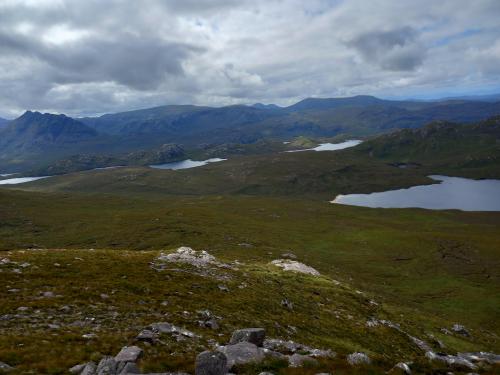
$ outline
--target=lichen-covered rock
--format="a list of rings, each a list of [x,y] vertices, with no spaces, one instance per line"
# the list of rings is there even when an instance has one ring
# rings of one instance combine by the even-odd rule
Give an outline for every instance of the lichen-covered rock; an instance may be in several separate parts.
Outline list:
[[[14,370],[14,368],[7,364],[3,362],[0,362],[0,373],[4,373],[9,372]]]
[[[147,342],[152,344],[155,343],[158,337],[158,334],[155,332],[149,329],[144,329],[136,336],[136,340],[139,341]]]
[[[96,371],[97,375],[116,375],[117,369],[117,363],[113,357],[112,357],[107,356],[102,358],[97,367]]]
[[[454,324],[452,327],[452,331],[466,337],[470,337],[470,333],[463,325],[459,324]]]
[[[403,362],[399,362],[401,363],[398,363],[390,370],[386,373],[393,375],[411,375],[412,373],[410,368],[408,364]]]
[[[440,363],[446,366],[451,369],[459,371],[463,371],[476,370],[477,366],[468,360],[464,358],[458,356],[435,353],[429,350],[425,355],[431,362],[435,362]]]
[[[265,330],[262,328],[245,328],[247,329],[242,329],[234,331],[230,340],[229,344],[235,344],[241,342],[249,342],[254,344],[262,348],[265,337]]]
[[[309,362],[310,363],[317,363],[317,360],[307,355],[303,355],[296,353],[290,356],[289,356],[288,360],[290,367],[294,367],[294,368],[298,367],[302,367],[305,363]]]
[[[201,251],[196,251],[189,247],[179,247],[176,252],[168,254],[161,254],[158,258],[158,260],[166,262],[179,263],[184,263],[192,265],[196,267],[204,267],[211,264],[215,264],[218,265],[219,263],[214,256],[203,250]]]
[[[96,374],[97,366],[94,362],[88,362],[84,368],[80,375],[94,375]]]
[[[122,368],[121,366],[119,372],[116,373],[119,375],[137,374],[141,374],[140,370],[134,362],[126,362]]]
[[[367,365],[371,363],[371,362],[370,358],[364,353],[357,352],[350,354],[347,356],[347,360],[349,364],[353,366],[362,365]]]
[[[318,271],[311,267],[297,261],[286,259],[278,259],[272,261],[271,264],[281,268],[286,271],[288,271],[318,276],[321,274]]]
[[[196,359],[195,372],[196,375],[223,375],[227,373],[227,364],[228,360],[225,354],[219,351],[206,351],[199,354]]]
[[[120,362],[136,362],[143,354],[143,350],[140,348],[136,346],[128,346],[130,347],[124,346],[121,350],[115,357],[115,361]]]
[[[78,364],[70,368],[69,371],[72,374],[81,374],[85,367],[86,367],[87,363],[82,363],[84,364]],[[0,366],[0,371],[1,369],[1,364]]]
[[[217,350],[225,354],[227,358],[227,369],[230,370],[233,366],[238,365],[245,364],[253,362],[259,363],[264,359],[264,355],[263,351],[254,344],[247,342],[241,342],[236,344],[219,347]]]
[[[468,353],[458,353],[457,356],[465,359],[471,362],[476,363],[482,363],[500,365],[500,355],[498,354],[486,352],[470,352]]]

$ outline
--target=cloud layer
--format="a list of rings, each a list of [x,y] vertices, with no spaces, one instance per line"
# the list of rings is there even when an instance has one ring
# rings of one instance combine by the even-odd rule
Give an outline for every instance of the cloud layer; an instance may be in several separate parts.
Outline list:
[[[67,113],[71,115],[89,115],[164,104],[191,103],[209,105],[262,102],[288,104],[308,96],[332,97],[359,94],[370,94],[388,97],[424,97],[494,91],[500,91],[500,2],[496,0],[422,0],[417,2],[408,0],[348,0],[149,0],[140,1],[110,0],[3,0],[0,5],[0,116],[12,117],[27,109]]]

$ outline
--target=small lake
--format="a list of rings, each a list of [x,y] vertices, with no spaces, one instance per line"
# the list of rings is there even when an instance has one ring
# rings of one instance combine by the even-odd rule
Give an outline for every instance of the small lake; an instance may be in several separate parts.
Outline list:
[[[340,150],[352,147],[359,145],[363,141],[359,140],[349,140],[339,143],[323,143],[313,148],[285,151],[288,152],[293,152],[314,151],[331,151]]]
[[[20,184],[38,180],[47,178],[52,176],[42,176],[38,177],[23,177],[6,179],[0,180],[0,185],[9,185]]]
[[[416,186],[407,189],[403,189],[367,194],[359,194],[339,195],[331,203],[378,208],[421,208],[438,210],[441,209],[457,209],[467,211],[500,211],[500,180],[475,180],[463,178],[432,175],[430,178],[440,182],[439,184]]]
[[[216,158],[212,158],[202,161],[196,161],[189,159],[181,161],[162,164],[156,165],[150,165],[151,168],[159,169],[163,169],[176,170],[193,168],[203,166],[210,163],[220,162],[228,159]]]

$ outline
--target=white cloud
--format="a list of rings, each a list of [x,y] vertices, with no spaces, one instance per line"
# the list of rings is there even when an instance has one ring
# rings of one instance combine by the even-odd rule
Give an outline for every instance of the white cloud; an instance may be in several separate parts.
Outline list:
[[[288,104],[307,96],[334,96],[360,94],[388,96],[431,96],[455,91],[459,93],[500,89],[500,29],[498,22],[500,3],[496,0],[445,0],[438,2],[431,0],[412,1],[408,0],[309,0],[147,0],[143,1],[109,0],[80,0],[29,1],[3,0],[0,7],[0,115],[12,116],[28,108],[61,112],[73,115],[99,113],[164,104],[189,103],[212,105],[260,102]]]

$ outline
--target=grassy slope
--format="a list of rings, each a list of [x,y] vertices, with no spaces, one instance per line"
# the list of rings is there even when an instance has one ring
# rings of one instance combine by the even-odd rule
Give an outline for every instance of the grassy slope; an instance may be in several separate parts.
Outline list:
[[[17,189],[41,191],[92,192],[119,194],[138,194],[146,196],[222,194],[240,194],[286,196],[305,196],[332,200],[336,194],[343,193],[380,191],[396,187],[405,187],[433,182],[420,171],[402,169],[361,156],[338,152],[312,152],[307,152],[235,157],[227,161],[212,164],[199,168],[175,171],[155,170],[148,168],[122,168],[113,170],[84,172],[42,180],[13,187]]]
[[[498,326],[494,318],[500,302],[498,297],[499,277],[500,213],[431,212],[423,210],[378,210],[335,205],[307,200],[253,197],[183,197],[148,200],[122,197],[13,192],[2,190],[0,196],[0,248],[21,249],[29,247],[76,249],[60,251],[10,251],[11,260],[27,261],[39,267],[24,269],[23,274],[1,273],[0,314],[12,314],[20,305],[42,310],[38,317],[1,322],[0,357],[5,361],[37,368],[39,372],[60,372],[69,365],[90,358],[95,352],[112,353],[131,339],[143,325],[160,320],[166,320],[181,324],[210,338],[216,333],[196,327],[195,310],[208,308],[222,317],[223,343],[232,329],[247,325],[263,325],[275,336],[287,337],[313,345],[331,348],[342,354],[355,350],[365,350],[377,357],[377,368],[386,370],[397,360],[412,358],[417,352],[407,339],[387,328],[366,329],[363,324],[371,315],[396,321],[413,334],[423,338],[429,332],[443,340],[450,350],[500,350]],[[220,282],[185,273],[157,273],[147,267],[160,249],[170,249],[181,245],[206,249],[225,261],[239,260],[246,264],[241,271],[232,273],[228,295],[218,290]],[[147,349],[146,369],[157,370],[177,367],[190,368],[194,352],[207,344],[202,340],[185,353],[173,342]],[[282,274],[266,264],[291,249],[302,261],[320,270],[325,277],[318,279]],[[64,326],[69,322],[87,317],[95,316],[102,326],[97,338],[85,345],[81,335],[91,329]],[[456,322],[464,324],[474,333],[471,339],[442,335],[438,329]],[[295,303],[295,312],[287,312],[278,305],[284,296]],[[64,297],[38,300],[37,292],[51,290]],[[63,329],[51,331],[45,325],[51,322],[62,324]],[[338,369],[339,363],[324,364],[323,370]],[[61,313],[58,308],[70,304],[71,313]],[[286,332],[288,324],[297,327],[297,333]],[[251,286],[242,290],[236,286],[245,281]],[[98,298],[101,293],[110,294],[110,301]],[[380,305],[376,307],[369,304],[367,299],[375,299]],[[22,289],[18,295],[6,291],[12,288]],[[340,287],[332,283],[332,279],[344,282]],[[173,359],[168,353],[180,349]],[[167,307],[160,305],[163,300],[170,301]],[[185,310],[191,312],[188,318],[181,313]],[[365,291],[364,295],[356,294],[355,289]],[[94,251],[77,249],[109,249]],[[119,322],[112,316],[119,314]]]
[[[420,129],[404,130],[376,138],[367,142],[348,152],[362,156],[370,155],[371,158],[381,161],[396,163],[412,163],[419,164],[423,173],[436,173],[457,175],[475,178],[500,178],[500,118],[499,116],[471,125],[461,125],[443,122],[430,124]]]

